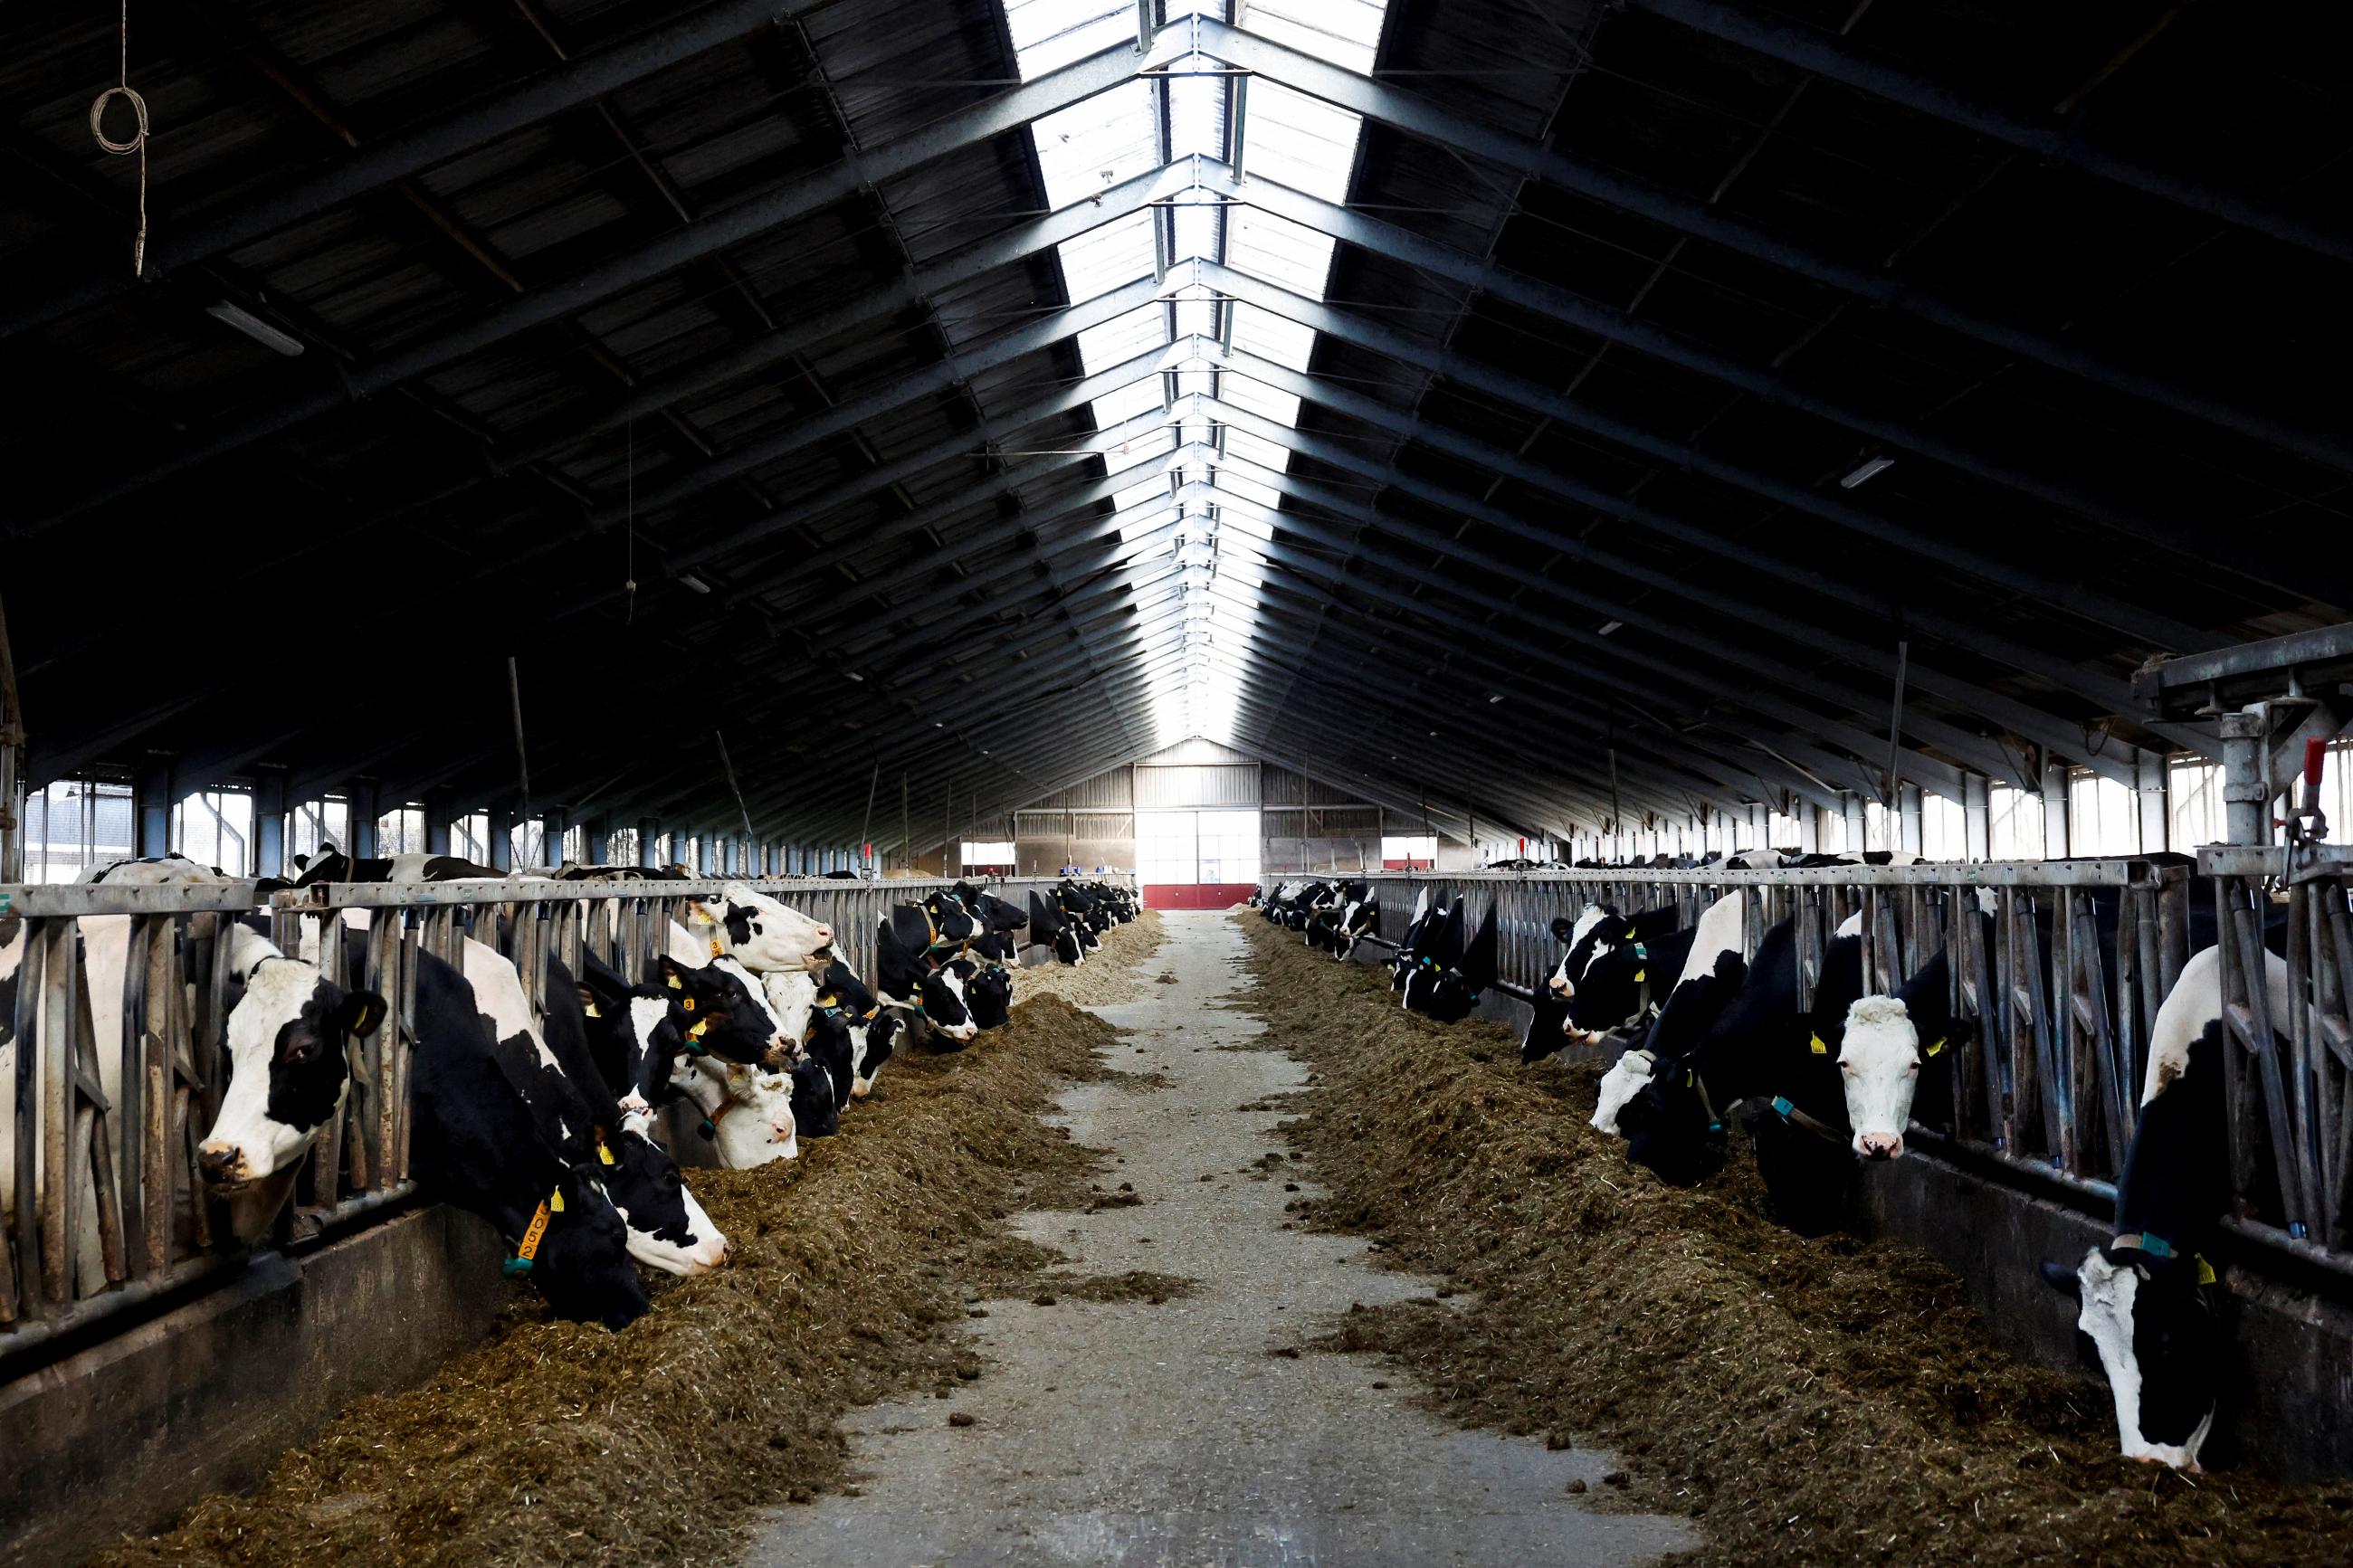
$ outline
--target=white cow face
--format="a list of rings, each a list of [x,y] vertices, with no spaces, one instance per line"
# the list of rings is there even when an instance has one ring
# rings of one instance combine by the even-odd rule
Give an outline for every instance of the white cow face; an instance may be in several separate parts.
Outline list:
[[[2079,1299],[2078,1330],[2091,1341],[2108,1379],[2116,1408],[2121,1453],[2126,1457],[2196,1471],[2199,1453],[2211,1428],[2222,1346],[2216,1318],[2197,1286],[2198,1263],[2176,1256],[2160,1264],[2144,1262],[2138,1252],[2093,1247],[2072,1277],[2056,1264],[2043,1264],[2046,1279]]]
[[[1600,1079],[1598,1107],[1589,1123],[1597,1131],[1619,1137],[1618,1117],[1622,1109],[1648,1086],[1656,1062],[1651,1052],[1639,1049],[1624,1052]]]
[[[748,969],[762,973],[800,970],[821,974],[832,960],[833,930],[828,926],[743,884],[730,884],[715,901],[696,904],[696,910],[723,932],[726,950]]]
[[[1885,1160],[1900,1156],[1923,1062],[1920,1041],[1905,1003],[1893,996],[1864,996],[1850,1005],[1839,1060],[1855,1153],[1866,1159]]]
[[[366,1033],[385,1016],[385,1001],[373,992],[346,992],[324,979],[318,967],[283,955],[273,945],[244,927],[233,927],[227,958],[243,985],[227,1021],[230,1077],[219,1114],[200,1147],[200,1169],[208,1185],[227,1194],[293,1169],[309,1149],[319,1128],[340,1111],[350,1084],[347,1048],[353,1037]]]
[[[673,1082],[703,1113],[702,1128],[723,1165],[743,1170],[797,1156],[797,1125],[791,1108],[791,1080],[788,1073],[755,1068],[713,1058],[681,1056],[673,1060]]]

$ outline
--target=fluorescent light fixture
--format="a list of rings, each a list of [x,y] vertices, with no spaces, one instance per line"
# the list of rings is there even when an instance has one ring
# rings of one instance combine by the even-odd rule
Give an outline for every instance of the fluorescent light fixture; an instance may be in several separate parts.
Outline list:
[[[844,670],[844,675],[847,679],[853,682],[863,683],[865,678],[860,673],[850,670]]]
[[[1852,489],[1893,465],[1894,458],[1884,456],[1877,456],[1867,460],[1844,476],[1840,481],[1841,488]]]
[[[681,575],[677,579],[681,585],[699,595],[707,595],[712,591],[708,584],[693,574],[690,573]]]
[[[306,346],[300,341],[229,301],[223,300],[206,308],[206,313],[279,354],[290,357],[300,356]]]
[[[1623,626],[1622,621],[1613,619],[1605,623],[1599,628],[1598,635],[1606,637],[1612,634]]]
[[[1487,700],[1490,704],[1500,704],[1504,699],[1503,694],[1497,693],[1491,693]]]

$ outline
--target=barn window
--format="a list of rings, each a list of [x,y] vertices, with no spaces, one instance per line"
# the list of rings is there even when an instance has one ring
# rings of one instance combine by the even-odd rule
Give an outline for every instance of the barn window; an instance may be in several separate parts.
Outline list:
[[[1989,856],[1994,859],[2036,859],[2044,858],[2045,835],[2042,795],[1997,782],[1990,785],[1989,795]]]
[[[174,806],[171,818],[170,843],[174,852],[236,877],[252,872],[254,803],[249,792],[216,787],[189,795]]]
[[[2080,769],[2072,772],[2069,781],[2069,855],[2079,858],[2137,853],[2140,848],[2137,805],[2132,790],[2123,783]]]
[[[377,823],[376,856],[386,858],[405,854],[424,854],[428,850],[425,810],[420,804],[411,803],[380,817]]]
[[[1922,841],[1920,852],[1930,860],[1957,860],[1968,858],[1966,817],[1962,804],[1948,797],[1924,794],[1922,804]]]
[[[1011,876],[1016,863],[1016,849],[1013,841],[965,841],[959,845],[959,864],[967,874],[986,873]]]
[[[477,812],[453,819],[449,828],[449,854],[482,864],[488,863],[491,839],[491,829],[487,814]]]
[[[307,857],[318,853],[322,846],[330,845],[347,851],[351,848],[348,803],[343,797],[333,795],[301,803],[289,814],[286,849],[290,866],[294,856]]]
[[[1381,842],[1381,857],[1384,868],[1393,870],[1430,868],[1434,867],[1437,848],[1437,839],[1435,834],[1384,836]]]
[[[136,853],[136,818],[131,785],[90,780],[58,780],[26,798],[23,880],[34,883],[73,882],[90,868],[132,857]]]

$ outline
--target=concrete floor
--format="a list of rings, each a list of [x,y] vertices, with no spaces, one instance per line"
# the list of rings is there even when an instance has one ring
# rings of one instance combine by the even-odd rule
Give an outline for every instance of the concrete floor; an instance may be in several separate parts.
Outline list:
[[[1408,1405],[1405,1382],[1368,1357],[1272,1352],[1301,1343],[1347,1306],[1428,1294],[1431,1287],[1366,1267],[1360,1241],[1282,1230],[1292,1171],[1251,1180],[1280,1114],[1234,1109],[1298,1087],[1305,1070],[1286,1056],[1212,1048],[1261,1033],[1258,1021],[1219,1004],[1241,987],[1242,939],[1220,912],[1171,911],[1168,942],[1147,967],[1178,976],[1145,1003],[1100,1010],[1134,1033],[1117,1065],[1168,1074],[1168,1088],[1082,1085],[1062,1099],[1072,1137],[1123,1159],[1105,1184],[1132,1181],[1143,1204],[1093,1214],[1033,1213],[1018,1217],[1020,1234],[1069,1253],[1082,1274],[1151,1269],[1198,1279],[1198,1293],[1161,1304],[992,1301],[972,1325],[987,1371],[949,1401],[921,1397],[864,1410],[850,1422],[864,1493],[776,1511],[747,1561],[763,1568],[823,1562],[847,1568],[1008,1563],[1235,1564],[1638,1564],[1692,1542],[1679,1521],[1589,1512],[1564,1489],[1575,1479],[1598,1488],[1608,1455],[1455,1429]],[[969,1413],[975,1425],[951,1427],[950,1413]]]

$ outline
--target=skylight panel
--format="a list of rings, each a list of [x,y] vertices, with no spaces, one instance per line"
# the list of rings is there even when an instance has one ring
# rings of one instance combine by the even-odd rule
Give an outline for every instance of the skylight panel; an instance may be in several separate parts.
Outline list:
[[[1166,343],[1165,307],[1154,302],[1079,332],[1076,336],[1085,373],[1092,374]]]
[[[1006,0],[1006,12],[1021,75],[1025,80],[1043,75],[1123,40],[1132,42],[1134,37],[1134,8],[1117,0]]]
[[[1269,310],[1245,304],[1238,306],[1233,339],[1235,347],[1296,371],[1305,372],[1316,336],[1311,328]]]
[[[1275,509],[1281,498],[1278,491],[1257,481],[1246,478],[1228,468],[1219,473],[1219,487],[1244,500],[1253,501],[1270,510]]]
[[[1240,0],[1236,24],[1260,36],[1365,76],[1372,72],[1385,12],[1385,0]]]
[[[1234,458],[1258,464],[1265,468],[1281,470],[1288,460],[1288,451],[1258,436],[1238,428],[1229,427],[1227,434],[1227,450]],[[1230,396],[1243,378],[1229,378],[1227,385],[1228,400],[1240,405],[1240,400]]]
[[[1158,377],[1147,375],[1124,388],[1096,399],[1092,406],[1099,428],[1114,426],[1160,405],[1161,400]]]
[[[1358,116],[1265,79],[1254,80],[1250,93],[1245,167],[1248,173],[1265,175],[1278,183],[1332,202],[1343,201],[1361,122]]]
[[[1248,375],[1229,374],[1223,379],[1220,394],[1224,400],[1279,425],[1295,428],[1301,402],[1297,397],[1273,389]],[[1270,468],[1282,468],[1283,462],[1267,463]]]
[[[1154,262],[1149,214],[1139,213],[1111,222],[1058,247],[1068,295],[1072,301],[1085,300],[1150,275]]]
[[[1035,121],[1031,128],[1050,205],[1059,208],[1092,196],[1107,187],[1161,166],[1157,118],[1151,84],[1140,80],[1129,82]]]
[[[1232,267],[1293,291],[1314,298],[1324,297],[1335,244],[1331,238],[1284,218],[1244,206],[1233,214],[1228,260]]]

